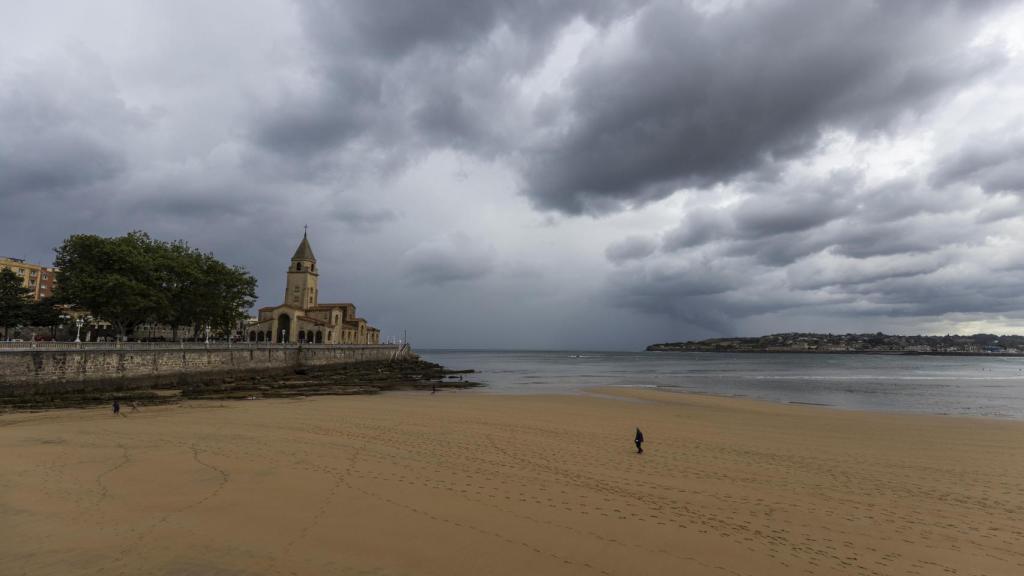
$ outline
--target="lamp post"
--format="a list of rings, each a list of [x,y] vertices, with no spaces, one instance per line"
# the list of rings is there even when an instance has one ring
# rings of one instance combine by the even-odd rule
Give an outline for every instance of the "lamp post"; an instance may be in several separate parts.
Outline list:
[[[209,344],[210,343],[209,339],[210,335],[210,326],[208,322],[205,326],[205,344]]]
[[[286,330],[283,329],[281,330],[280,343],[285,344],[285,338]]]
[[[75,317],[74,321],[77,329],[75,342],[80,344],[80,334],[82,326],[88,322],[91,322],[92,318],[88,316],[84,317],[78,316],[80,317]]]

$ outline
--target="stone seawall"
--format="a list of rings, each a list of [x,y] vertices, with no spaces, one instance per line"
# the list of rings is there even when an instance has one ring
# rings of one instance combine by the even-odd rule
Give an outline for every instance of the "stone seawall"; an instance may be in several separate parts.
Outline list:
[[[237,347],[129,349],[111,349],[21,350],[0,352],[0,387],[23,387],[31,389],[72,389],[84,387],[97,387],[153,385],[240,372],[263,372],[286,371],[305,366],[314,367],[374,361],[385,361],[416,357],[408,347],[401,349],[393,345],[370,345],[365,346],[283,347]]]

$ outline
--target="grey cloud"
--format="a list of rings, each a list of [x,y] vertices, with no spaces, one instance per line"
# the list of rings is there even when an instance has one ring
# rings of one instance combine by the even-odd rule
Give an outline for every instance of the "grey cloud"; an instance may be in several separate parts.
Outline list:
[[[728,252],[735,255],[753,252],[776,252],[784,246],[784,253],[792,253],[797,256],[783,256],[766,259],[788,261],[811,250],[816,251],[826,246],[810,242],[811,235],[802,233],[825,226],[833,221],[852,214],[859,209],[854,199],[862,184],[857,174],[834,174],[819,180],[803,178],[792,181],[783,180],[768,186],[756,183],[742,189],[750,194],[744,201],[725,207],[697,206],[688,210],[679,226],[666,234],[663,243],[663,250],[671,252],[722,241],[733,244]]]
[[[630,310],[653,316],[666,316],[717,333],[729,333],[734,326],[732,315],[727,311],[707,304],[710,297],[729,290],[734,287],[732,279],[725,275],[707,270],[685,269],[666,270],[654,269],[626,270],[616,273],[610,278],[606,293],[608,302],[613,306]]]
[[[975,185],[990,193],[1010,192],[1024,195],[1024,135],[1017,134],[1012,135],[984,134],[977,136],[960,148],[938,160],[938,166],[931,178],[933,184],[941,187],[956,183]]]
[[[778,274],[758,266],[745,258],[716,259],[715,263],[670,263],[662,262],[638,268],[622,269],[611,274],[606,285],[606,295],[611,305],[654,317],[668,317],[717,334],[735,334],[740,321],[752,316],[794,308],[826,305],[847,299],[823,293],[794,290]]]
[[[576,18],[602,23],[630,9],[630,3],[619,0],[585,1],[532,0],[525,2],[506,0],[427,0],[384,4],[368,0],[350,0],[343,2],[311,2],[299,4],[299,12],[311,49],[310,86],[296,93],[286,93],[274,105],[255,116],[250,136],[263,148],[279,155],[299,158],[341,152],[374,160],[401,161],[424,150],[450,147],[485,156],[513,152],[511,135],[498,130],[514,108],[507,85],[536,67],[547,54],[559,30]]]
[[[585,59],[572,81],[573,97],[565,110],[570,127],[534,151],[526,168],[526,191],[540,207],[570,212],[599,211],[660,197],[683,187],[708,185],[812,150],[824,128],[839,127],[861,134],[872,134],[908,112],[927,109],[941,96],[1004,60],[997,53],[968,51],[979,18],[992,3],[915,1],[888,3],[794,0],[768,3],[737,3],[713,15],[699,13],[682,2],[654,2],[638,16],[627,49],[611,48]]]
[[[394,211],[386,209],[365,208],[356,206],[349,206],[334,210],[334,218],[344,223],[355,230],[365,232],[377,230],[383,224],[396,220],[398,217]]]
[[[768,187],[755,183],[739,188],[750,195],[742,201],[725,207],[694,206],[688,209],[679,226],[665,234],[662,250],[671,253],[713,245],[718,253],[734,257],[753,256],[761,265],[786,266],[808,256],[828,250],[838,256],[858,258],[905,253],[930,252],[948,244],[978,241],[974,226],[981,218],[1000,219],[976,208],[977,198],[970,193],[944,192],[941,201],[936,201],[936,191],[921,185],[915,178],[905,177],[868,187],[857,173],[839,173],[818,178],[804,177],[784,178]]]
[[[819,258],[800,261],[785,269],[789,285],[796,289],[803,290],[817,289],[832,286],[848,286],[871,283],[890,278],[909,277],[933,273],[946,264],[947,259],[935,256],[924,257],[904,254],[895,257],[875,256],[864,258],[846,258],[829,254]]]
[[[802,231],[821,226],[848,212],[842,201],[847,197],[840,189],[823,193],[811,194],[802,193],[782,198],[771,195],[760,195],[742,203],[734,213],[736,231],[748,238],[763,238],[783,234]]]
[[[679,227],[667,233],[663,241],[663,248],[668,251],[674,251],[705,244],[722,238],[732,233],[734,229],[734,221],[726,210],[716,208],[698,207],[687,211]]]
[[[632,260],[642,259],[653,254],[657,247],[656,242],[649,238],[638,236],[631,236],[610,244],[605,251],[606,258],[612,263],[619,264]]]
[[[456,52],[463,55],[499,29],[507,29],[510,34],[527,36],[533,42],[531,47],[537,54],[542,53],[552,33],[567,21],[576,17],[602,21],[622,8],[627,3],[615,0],[417,0],[391,3],[385,6],[374,0],[349,0],[341,2],[316,1],[304,3],[301,7],[305,27],[320,49],[342,58],[347,53],[370,59],[393,61],[421,49]]]
[[[120,99],[101,66],[85,55],[67,55],[62,59],[48,63],[49,68],[12,72],[0,78],[0,197],[41,192],[72,193],[115,177],[126,169],[126,140],[131,131],[142,128],[145,123],[141,115],[128,109]]]
[[[448,284],[475,280],[490,274],[494,268],[494,254],[492,249],[484,248],[465,234],[455,233],[441,239],[430,241],[419,245],[406,252],[402,258],[401,265],[405,277],[412,282],[438,286]]]

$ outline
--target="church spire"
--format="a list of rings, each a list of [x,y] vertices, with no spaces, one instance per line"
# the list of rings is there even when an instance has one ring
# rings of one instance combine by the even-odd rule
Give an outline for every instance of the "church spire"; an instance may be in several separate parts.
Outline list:
[[[304,227],[304,233],[302,241],[295,252],[291,260],[294,261],[308,261],[315,262],[316,260],[307,238],[307,233],[306,229],[309,227]]]

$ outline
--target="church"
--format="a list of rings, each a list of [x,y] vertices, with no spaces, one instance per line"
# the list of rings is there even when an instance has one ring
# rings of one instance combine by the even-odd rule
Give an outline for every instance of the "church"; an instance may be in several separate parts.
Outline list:
[[[287,274],[285,299],[282,305],[260,308],[258,321],[249,326],[248,340],[260,342],[325,344],[380,344],[380,334],[378,329],[368,325],[364,319],[356,317],[356,307],[350,303],[320,303],[318,299],[318,274],[315,257],[305,232],[303,238],[292,258]]]

